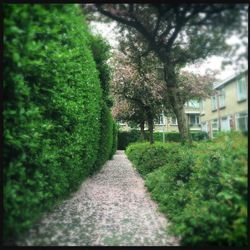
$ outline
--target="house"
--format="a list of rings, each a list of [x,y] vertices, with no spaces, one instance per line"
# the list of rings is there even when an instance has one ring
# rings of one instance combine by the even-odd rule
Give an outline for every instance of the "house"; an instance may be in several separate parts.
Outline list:
[[[201,129],[200,124],[200,103],[196,100],[191,100],[186,103],[185,104],[185,114],[187,115],[187,119],[189,126],[191,132],[198,131],[202,130]],[[177,120],[175,116],[170,117],[166,117],[162,113],[155,122],[155,131],[158,132],[178,132],[178,125]]]
[[[191,131],[199,131],[201,130],[200,123],[200,105],[199,101],[195,100],[189,100],[185,105],[185,112],[187,116],[188,123]],[[178,125],[176,117],[167,117],[163,115],[163,113],[158,116],[159,117],[155,120],[154,127],[154,131],[157,132],[178,132]],[[130,130],[130,128],[127,123],[123,122],[125,121],[120,120],[118,123],[121,131],[126,131]],[[147,129],[146,125],[144,129]]]
[[[233,130],[242,131],[248,131],[248,97],[247,93],[248,85],[248,70],[245,70],[228,78],[221,82],[214,83],[213,88],[215,90],[215,94],[209,98],[205,99],[200,102],[200,114],[201,130],[208,132],[209,136],[212,138],[217,131],[229,131]]]
[[[215,132],[220,131],[228,131],[232,130],[243,131],[248,131],[248,98],[247,94],[248,84],[248,70],[245,70],[228,78],[223,81],[212,84],[215,91],[214,95],[201,101],[193,100],[188,101],[185,105],[185,113],[186,113],[189,126],[191,132],[200,131],[204,131],[208,132],[209,137],[213,138]],[[176,117],[167,117],[162,114],[155,120],[154,131],[159,132],[178,132],[178,126]],[[127,123],[119,121],[120,130],[125,131],[131,130]]]

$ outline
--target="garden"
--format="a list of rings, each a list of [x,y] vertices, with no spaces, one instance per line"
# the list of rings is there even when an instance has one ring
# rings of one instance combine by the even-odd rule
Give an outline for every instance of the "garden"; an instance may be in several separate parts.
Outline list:
[[[5,245],[14,245],[46,214],[52,212],[65,201],[72,198],[86,180],[97,180],[94,191],[109,195],[101,196],[113,209],[122,204],[113,204],[111,198],[115,196],[112,183],[121,184],[120,177],[135,203],[140,204],[134,187],[126,182],[133,180],[138,184],[140,180],[125,156],[124,152],[144,181],[148,191],[170,223],[168,233],[178,238],[182,246],[247,246],[247,135],[237,131],[215,133],[213,140],[208,132],[202,131],[198,122],[199,111],[188,111],[192,118],[185,113],[186,105],[191,99],[199,103],[215,94],[214,84],[217,80],[218,70],[209,70],[202,74],[185,70],[191,65],[198,65],[209,56],[222,55],[229,58],[233,50],[225,41],[234,33],[243,38],[247,32],[244,25],[247,9],[246,5],[208,4],[158,4],[4,4],[4,8],[3,97],[3,241]],[[104,37],[93,32],[92,22],[104,24],[116,22],[118,33],[117,37],[118,47],[112,47]],[[161,114],[172,119],[171,124],[175,131],[155,130],[155,125],[163,125],[160,120]],[[92,235],[84,235],[95,243],[98,225],[93,222]],[[235,117],[247,128],[246,111]],[[123,132],[118,121],[124,121],[133,128]],[[121,192],[125,206],[130,206],[128,196]],[[92,192],[84,195],[86,199],[99,196]],[[108,239],[106,234],[106,242],[119,242],[118,238]],[[140,206],[134,206],[134,219]],[[243,106],[248,97],[237,102]],[[226,107],[218,105],[217,114]],[[128,174],[122,169],[125,160]],[[128,218],[124,218],[124,224],[132,222]],[[120,176],[115,175],[114,169],[119,170]],[[81,212],[77,226],[81,226]],[[92,216],[97,211],[86,211]],[[160,238],[149,230],[149,235]],[[141,228],[147,230],[147,221]],[[105,191],[97,189],[106,185]],[[150,205],[146,213],[152,213]],[[113,228],[122,226],[112,223]],[[86,233],[81,227],[79,233]],[[127,240],[134,240],[132,235]],[[89,199],[89,207],[93,205]],[[80,234],[78,240],[82,243]]]
[[[215,139],[196,142],[194,142],[192,147],[175,142],[162,143],[158,142],[152,145],[147,142],[132,143],[126,149],[126,153],[136,169],[145,180],[145,184],[150,192],[152,198],[159,204],[159,208],[169,219],[171,223],[170,229],[171,233],[181,238],[181,244],[188,246],[247,246],[247,137],[239,132],[231,132],[229,133],[219,133]]]

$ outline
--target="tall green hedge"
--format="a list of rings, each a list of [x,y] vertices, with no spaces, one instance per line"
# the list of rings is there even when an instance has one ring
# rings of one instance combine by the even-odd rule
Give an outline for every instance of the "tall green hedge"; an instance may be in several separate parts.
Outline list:
[[[117,149],[118,132],[117,126],[114,120],[113,121],[113,138],[112,147],[109,159],[113,159],[112,158],[115,153]]]
[[[93,169],[93,172],[101,167],[110,157],[112,148],[113,140],[113,121],[110,112],[108,108],[105,103],[102,109],[101,118],[101,133],[99,145],[98,157],[96,162],[95,165],[95,169]]]
[[[90,35],[79,7],[72,4],[59,5],[55,4],[4,4],[4,52],[3,56],[4,68],[4,150],[3,154],[4,168],[3,175],[4,187],[3,191],[4,217],[4,240],[8,240],[19,235],[32,225],[35,220],[39,218],[42,212],[54,206],[55,202],[67,196],[78,188],[80,183],[92,172],[98,157],[100,146],[107,147],[105,143],[100,145],[100,137],[103,127],[101,120],[103,97],[99,76],[91,49],[91,42]],[[112,123],[108,128],[112,132]],[[112,145],[107,149],[110,153]]]
[[[108,108],[111,106],[109,94],[109,88],[111,76],[111,71],[110,67],[107,62],[110,57],[110,47],[102,37],[98,36],[91,35],[90,38],[91,42],[90,44],[94,59],[95,60],[97,69],[99,73],[99,77],[101,85],[102,92],[102,96],[103,102],[102,100],[101,123],[101,132],[100,136],[98,156],[97,160],[95,164],[95,168],[93,168],[93,174],[97,170],[109,159],[111,159],[116,150],[116,145],[114,145],[114,141],[116,136],[113,127],[114,122],[112,118],[110,109]]]

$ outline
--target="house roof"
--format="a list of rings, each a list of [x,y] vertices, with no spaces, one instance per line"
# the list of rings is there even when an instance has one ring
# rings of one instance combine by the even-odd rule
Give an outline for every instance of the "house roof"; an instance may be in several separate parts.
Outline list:
[[[248,71],[248,69],[244,69],[246,70],[239,72],[241,73],[237,73],[227,78],[223,81],[221,82],[217,82],[213,83],[213,89],[216,89],[230,82],[236,78],[240,75]]]

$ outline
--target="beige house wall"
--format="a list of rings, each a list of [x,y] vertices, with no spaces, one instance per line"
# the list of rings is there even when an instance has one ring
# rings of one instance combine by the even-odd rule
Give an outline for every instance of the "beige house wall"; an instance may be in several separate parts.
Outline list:
[[[237,82],[238,81],[234,80],[233,81],[224,86],[225,92],[225,107],[219,109],[219,113],[218,114],[218,109],[214,111],[212,111],[212,107],[211,98],[206,99],[204,102],[204,113],[201,117],[201,122],[207,121],[209,120],[218,119],[218,116],[221,117],[233,114],[244,111],[246,111],[248,107],[247,102],[247,100],[240,102],[237,101]]]
[[[129,131],[130,129],[130,128],[127,123],[122,123],[121,125],[121,122],[118,126],[120,131]]]
[[[227,82],[221,86],[216,87],[217,90],[224,88],[225,94],[225,107],[220,108],[213,111],[212,110],[212,102],[211,98],[207,98],[203,103],[204,108],[203,109],[203,113],[201,110],[200,122],[202,123],[206,122],[207,124],[207,132],[208,130],[210,136],[212,136],[212,121],[215,119],[221,120],[221,118],[227,117],[230,121],[230,130],[234,130],[237,129],[236,124],[236,114],[242,112],[247,112],[248,114],[248,97],[247,95],[247,99],[242,101],[238,101],[238,96],[237,83],[238,79],[237,77]],[[245,79],[246,85],[247,90],[248,88],[248,71],[247,71],[243,74]]]
[[[154,124],[154,131],[157,132],[179,132],[178,125],[176,125],[172,124],[171,119],[172,118],[168,117],[164,116],[164,125],[160,124]],[[122,131],[127,131],[131,130],[127,123],[120,123],[119,126],[119,130]],[[192,126],[194,127],[190,127],[190,131],[201,131],[201,127],[199,126]],[[196,110],[198,109],[190,109],[190,108],[186,111],[192,114],[198,114],[200,113]],[[145,126],[145,130],[147,130],[148,129],[146,123]]]
[[[185,111],[187,116],[190,114],[200,114],[200,123],[206,122],[207,128],[206,126],[206,130],[212,137],[212,122],[215,118],[219,120],[224,117],[227,117],[230,123],[230,129],[233,130],[237,129],[236,126],[236,114],[242,112],[248,112],[248,95],[246,100],[239,102],[237,94],[237,77],[218,85],[217,89],[224,88],[225,96],[225,106],[214,111],[212,111],[212,107],[211,98],[205,99],[203,105],[203,111],[198,108],[193,108],[185,105]],[[164,117],[164,125],[156,124],[154,126],[154,132],[179,132],[178,125],[173,125],[170,117]],[[122,124],[119,124],[119,130],[124,131],[128,131],[131,129],[126,122]],[[190,127],[190,131],[202,131],[201,126],[194,126]],[[246,86],[248,90],[248,69],[244,74],[246,81]],[[145,124],[145,130],[147,130],[147,126]]]
[[[176,132],[180,131],[178,129],[178,125],[175,125],[171,124],[171,122],[169,118],[165,117],[164,116],[165,124],[166,125],[163,125],[155,124],[154,128],[155,132]],[[167,119],[167,123],[166,121]]]
[[[178,125],[174,125],[171,123],[171,119],[168,117],[164,117],[165,121],[167,120],[169,121],[167,123],[165,122],[165,125],[163,125],[155,124],[154,129],[155,132],[179,132]],[[192,132],[193,131],[200,131],[201,129],[201,127],[199,126],[192,126],[194,127],[190,127],[190,131]]]

